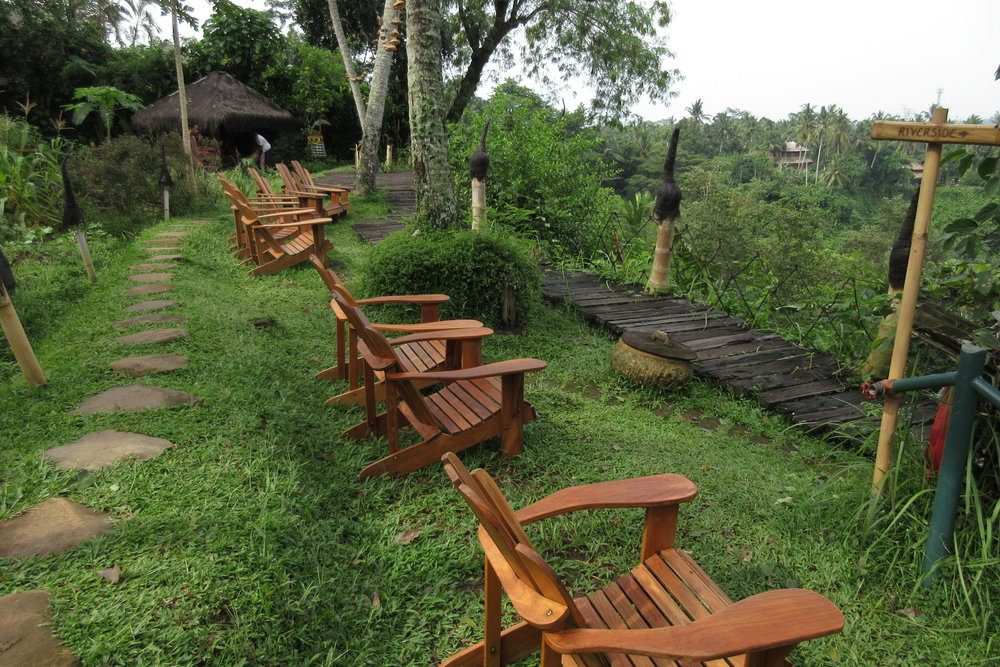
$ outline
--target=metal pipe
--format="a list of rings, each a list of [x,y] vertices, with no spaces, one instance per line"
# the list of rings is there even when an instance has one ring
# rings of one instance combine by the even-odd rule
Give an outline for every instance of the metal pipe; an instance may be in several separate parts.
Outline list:
[[[932,586],[936,577],[935,567],[939,560],[950,553],[956,512],[969,450],[978,398],[974,382],[983,372],[987,355],[986,350],[963,343],[954,384],[952,414],[948,430],[934,499],[924,563],[922,586],[928,588]]]

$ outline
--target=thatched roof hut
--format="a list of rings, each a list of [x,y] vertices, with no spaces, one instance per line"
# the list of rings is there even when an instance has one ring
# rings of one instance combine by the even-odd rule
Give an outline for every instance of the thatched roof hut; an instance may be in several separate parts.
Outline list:
[[[260,93],[221,71],[214,71],[186,87],[189,123],[198,125],[202,133],[211,136],[234,135],[258,132],[276,131],[294,126],[296,122],[293,116]],[[176,91],[132,115],[132,124],[149,131],[178,131],[180,127],[179,95]]]

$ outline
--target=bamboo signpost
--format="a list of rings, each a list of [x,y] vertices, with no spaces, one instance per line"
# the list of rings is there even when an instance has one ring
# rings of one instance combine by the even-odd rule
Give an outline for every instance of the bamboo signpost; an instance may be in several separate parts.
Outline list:
[[[16,287],[16,281],[10,266],[2,251],[0,251],[0,328],[7,339],[13,355],[30,387],[47,384],[47,380],[28,340],[9,295]]]
[[[901,379],[905,372],[921,278],[929,227],[939,170],[943,143],[1000,145],[1000,126],[966,125],[958,124],[946,125],[948,109],[939,107],[934,109],[930,123],[878,121],[874,123],[871,137],[877,140],[924,141],[928,143],[919,195],[903,292],[899,305],[899,314],[888,376],[889,381]],[[900,401],[898,394],[888,393],[885,398],[872,484],[872,495],[880,494],[890,463]]]

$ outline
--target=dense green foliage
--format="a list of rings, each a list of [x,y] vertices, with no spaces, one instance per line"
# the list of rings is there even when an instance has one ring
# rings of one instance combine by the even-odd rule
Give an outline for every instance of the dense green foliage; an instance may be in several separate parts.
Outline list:
[[[469,201],[468,158],[478,144],[484,123],[489,119],[491,123],[488,140],[490,168],[487,178],[487,203],[490,221],[523,236],[542,242],[548,254],[559,257],[590,255],[599,247],[601,231],[618,205],[612,190],[600,186],[610,173],[594,151],[597,141],[593,132],[574,130],[580,119],[561,114],[546,106],[538,95],[509,81],[498,88],[485,106],[467,115],[467,122],[451,127],[451,154],[459,201]]]
[[[366,266],[363,292],[367,295],[445,293],[452,298],[441,310],[447,318],[476,318],[488,326],[520,329],[527,325],[531,314],[538,305],[540,297],[540,275],[537,260],[522,242],[505,235],[467,231],[451,232],[433,232],[414,236],[404,231],[390,236],[373,250]],[[505,290],[513,297],[513,312],[504,315]]]

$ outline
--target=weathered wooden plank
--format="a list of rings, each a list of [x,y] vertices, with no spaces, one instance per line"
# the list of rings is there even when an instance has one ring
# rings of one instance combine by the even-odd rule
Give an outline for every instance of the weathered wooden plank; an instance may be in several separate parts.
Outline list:
[[[784,347],[788,345],[786,341],[779,339],[770,339],[766,340],[755,340],[745,343],[698,350],[698,363],[750,353]],[[687,347],[693,347],[691,344]]]
[[[607,317],[613,319],[616,323],[625,324],[633,322],[654,321],[666,323],[697,321],[706,321],[726,318],[730,316],[723,312],[710,310],[673,313],[658,309],[648,309],[623,316]]]
[[[739,326],[728,325],[719,327],[715,327],[710,330],[689,332],[677,332],[671,334],[671,340],[684,343],[693,349],[704,349],[708,346],[714,347],[737,342],[749,342],[755,339],[754,334]]]
[[[831,379],[826,379],[762,392],[756,398],[769,405],[773,405],[790,400],[843,391],[845,387],[839,380]]]
[[[807,383],[832,377],[836,367],[830,366],[820,366],[815,368],[797,370],[790,373],[782,373],[762,375],[755,377],[731,381],[728,385],[738,393],[756,394],[760,392]],[[698,370],[697,364],[694,369]]]
[[[784,346],[772,349],[746,353],[741,355],[731,356],[703,362],[700,367],[707,372],[724,368],[732,368],[800,357],[811,353],[807,350],[785,343]]]
[[[796,370],[810,367],[807,355],[783,360],[770,361],[762,364],[754,364],[709,370],[702,369],[703,373],[712,376],[716,379],[727,383],[733,380],[755,377],[761,375],[784,373],[790,373]]]

